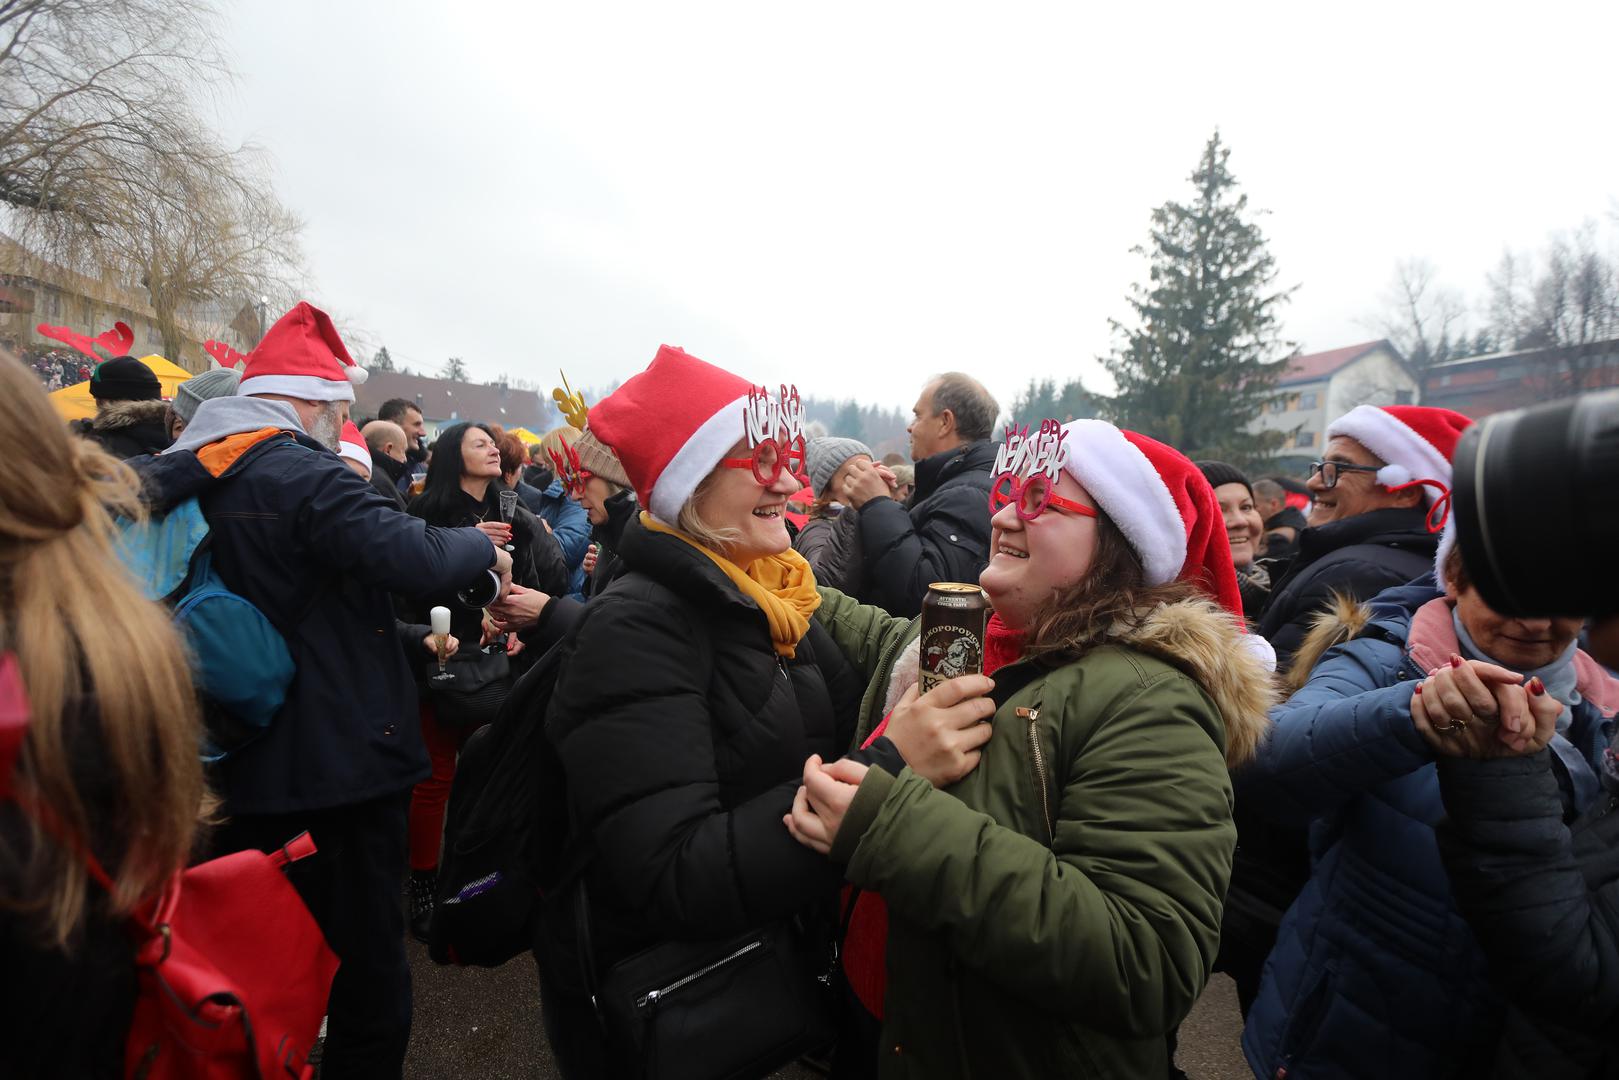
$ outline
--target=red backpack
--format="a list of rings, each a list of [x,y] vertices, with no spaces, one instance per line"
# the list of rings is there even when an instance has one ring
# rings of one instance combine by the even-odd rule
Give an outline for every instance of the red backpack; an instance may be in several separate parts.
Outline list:
[[[282,871],[285,866],[316,851],[306,832],[272,854],[245,850],[188,868],[129,917],[139,984],[125,1051],[125,1076],[130,1080],[228,1080],[312,1077],[315,1068],[306,1059],[317,1037],[338,962],[302,901]],[[91,878],[106,890],[113,884],[97,860],[76,838],[67,836],[48,807],[12,786],[13,769],[30,719],[29,706],[13,654],[0,655],[0,801],[13,798],[47,833],[81,851]]]

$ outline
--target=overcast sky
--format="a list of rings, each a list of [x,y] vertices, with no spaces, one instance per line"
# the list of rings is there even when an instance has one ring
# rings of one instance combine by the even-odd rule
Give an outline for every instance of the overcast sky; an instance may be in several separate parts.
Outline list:
[[[221,108],[220,128],[270,151],[282,200],[304,217],[314,300],[418,370],[460,354],[478,379],[505,373],[551,386],[560,365],[576,385],[602,385],[641,370],[664,341],[761,382],[795,381],[805,393],[908,406],[927,373],[956,368],[978,374],[1005,403],[1033,376],[1108,384],[1096,360],[1146,263],[1128,249],[1145,241],[1151,208],[1190,192],[1186,179],[1216,125],[1232,149],[1230,165],[1263,218],[1284,284],[1302,285],[1285,314],[1286,332],[1308,352],[1364,341],[1398,258],[1428,256],[1449,284],[1477,297],[1504,247],[1537,248],[1551,231],[1611,218],[1619,201],[1619,139],[1613,135],[1619,4],[1139,4],[739,4],[441,3],[280,0],[228,7],[223,18],[239,84]]]

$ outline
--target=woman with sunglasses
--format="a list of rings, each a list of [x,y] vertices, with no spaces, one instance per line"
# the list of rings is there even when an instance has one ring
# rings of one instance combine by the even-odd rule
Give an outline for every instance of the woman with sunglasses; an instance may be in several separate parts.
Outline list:
[[[651,365],[589,410],[589,432],[613,452],[645,509],[626,524],[615,552],[623,565],[604,589],[576,610],[545,724],[567,778],[575,847],[592,853],[570,902],[587,916],[593,943],[587,956],[604,979],[621,960],[644,949],[704,948],[740,934],[771,931],[832,902],[838,880],[834,867],[794,842],[782,827],[807,756],[836,757],[849,745],[860,688],[838,649],[811,617],[821,601],[806,563],[791,547],[783,509],[800,484],[803,414],[795,392],[763,394],[746,381],[674,348],[662,347]],[[639,1075],[643,1064],[624,1038],[602,1040],[589,998],[598,990],[570,973],[582,950],[564,937],[538,946],[546,1027],[565,1076]],[[705,1005],[734,1018],[724,1044],[703,1048],[703,1061],[723,1076],[726,1057],[780,1018],[759,1003],[721,996]],[[573,919],[563,918],[548,931],[572,934]],[[775,1065],[759,1059],[760,1076]]]
[[[829,592],[818,617],[870,681],[858,726],[862,742],[880,730],[905,758],[904,769],[810,758],[786,826],[803,845],[830,856],[857,888],[880,895],[887,908],[886,965],[870,954],[883,935],[851,927],[845,958],[854,991],[883,1017],[878,1074],[934,1077],[1166,1076],[1171,1068],[1166,1038],[1201,994],[1213,960],[1235,840],[1228,766],[1250,757],[1265,727],[1270,683],[1264,642],[1245,634],[1221,512],[1207,482],[1193,464],[1169,447],[1098,420],[1009,432],[992,481],[992,559],[978,580],[993,606],[983,655],[984,676],[964,676],[917,695],[917,625]],[[954,746],[929,732],[952,731]]]

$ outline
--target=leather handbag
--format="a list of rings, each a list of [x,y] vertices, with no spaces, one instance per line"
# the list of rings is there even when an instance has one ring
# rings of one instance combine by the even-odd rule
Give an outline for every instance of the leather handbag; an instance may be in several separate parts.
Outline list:
[[[618,1061],[618,1074],[651,1080],[737,1080],[765,1075],[832,1041],[834,1030],[827,1000],[820,990],[802,936],[792,922],[775,924],[717,940],[663,942],[619,960],[596,977],[591,951],[588,902],[582,880],[573,892],[580,942],[608,1052]]]
[[[510,691],[512,682],[510,662],[504,650],[489,652],[479,650],[459,652],[448,658],[445,670],[453,674],[455,679],[437,683],[431,678],[438,673],[438,660],[429,660],[426,665],[428,693],[437,719],[443,725],[460,730],[470,731],[494,720]]]

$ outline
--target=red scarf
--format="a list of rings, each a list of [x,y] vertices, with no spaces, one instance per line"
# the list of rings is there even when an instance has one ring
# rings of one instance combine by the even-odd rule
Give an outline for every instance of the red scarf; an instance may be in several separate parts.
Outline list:
[[[999,669],[1022,658],[1026,641],[1026,632],[1013,630],[1006,626],[998,613],[991,615],[987,627],[983,661],[985,675],[992,675]]]

